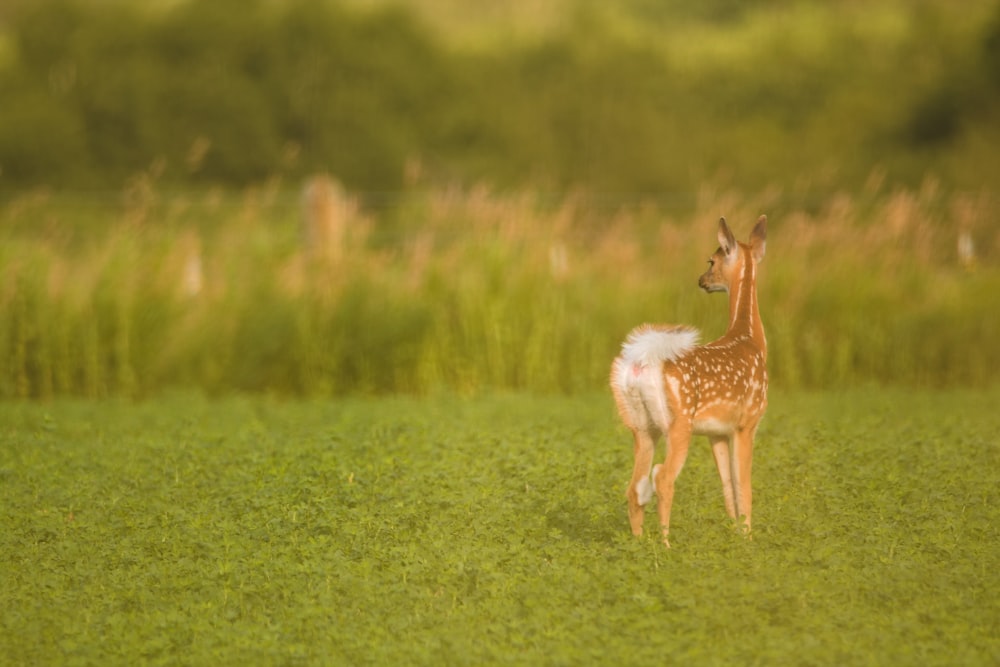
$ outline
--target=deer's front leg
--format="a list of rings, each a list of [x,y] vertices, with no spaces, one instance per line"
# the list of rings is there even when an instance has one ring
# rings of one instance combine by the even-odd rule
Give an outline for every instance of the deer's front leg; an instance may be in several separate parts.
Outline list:
[[[710,440],[715,461],[722,486],[726,511],[731,520],[737,518],[730,454],[730,439],[725,436],[711,436]]]
[[[753,448],[756,425],[755,427],[737,431],[733,437],[733,466],[738,518],[743,521],[743,529],[746,535],[750,536],[751,528],[752,500],[752,464]]]
[[[692,428],[690,420],[685,417],[677,417],[670,427],[667,436],[667,454],[664,464],[656,467],[654,471],[655,482],[658,499],[658,510],[664,544],[669,548],[669,542],[668,538],[672,504],[676,479],[684,465],[690,443]]]

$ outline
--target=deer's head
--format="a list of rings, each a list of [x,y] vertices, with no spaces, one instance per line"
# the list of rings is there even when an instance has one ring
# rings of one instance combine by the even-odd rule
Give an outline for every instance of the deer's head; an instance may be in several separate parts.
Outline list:
[[[707,292],[729,291],[734,279],[738,279],[746,262],[759,263],[764,257],[766,241],[766,216],[761,216],[752,231],[748,244],[739,243],[723,218],[719,221],[718,239],[720,246],[709,259],[709,269],[699,277],[699,286]]]

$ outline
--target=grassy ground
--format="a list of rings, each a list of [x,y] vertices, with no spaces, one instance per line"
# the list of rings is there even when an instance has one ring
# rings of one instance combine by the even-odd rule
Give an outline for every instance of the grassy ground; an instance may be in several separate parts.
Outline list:
[[[206,399],[183,393],[144,403],[75,401],[0,404],[0,652],[6,664],[574,664],[678,662],[685,664],[996,664],[1000,659],[998,580],[998,391],[933,393],[860,390],[844,394],[776,394],[757,440],[754,541],[743,541],[726,521],[708,447],[694,447],[677,490],[671,552],[652,538],[634,540],[628,532],[623,493],[632,455],[629,435],[616,425],[609,395],[545,399],[523,394],[470,398],[438,397],[285,402],[262,398]]]

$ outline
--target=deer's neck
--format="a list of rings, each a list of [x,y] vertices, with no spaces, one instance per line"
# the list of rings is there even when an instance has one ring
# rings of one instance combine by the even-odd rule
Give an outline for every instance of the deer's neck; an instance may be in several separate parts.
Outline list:
[[[730,285],[730,316],[726,337],[733,338],[747,337],[761,349],[766,357],[766,339],[758,308],[756,285],[756,265],[747,249],[743,249],[744,255],[741,268],[735,274]]]

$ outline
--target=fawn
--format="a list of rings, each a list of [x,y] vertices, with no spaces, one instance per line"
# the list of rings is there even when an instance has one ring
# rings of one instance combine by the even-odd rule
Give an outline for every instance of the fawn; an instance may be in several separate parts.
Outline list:
[[[699,279],[699,286],[707,292],[729,291],[729,321],[727,331],[719,340],[698,346],[698,330],[684,326],[642,324],[630,332],[611,368],[610,384],[621,419],[634,435],[634,469],[627,493],[631,531],[641,536],[645,506],[656,492],[663,542],[669,548],[668,536],[675,481],[685,461],[692,435],[708,435],[723,488],[726,511],[731,518],[743,521],[742,528],[749,537],[751,524],[751,471],[754,436],[767,405],[766,339],[759,314],[756,291],[756,270],[765,253],[766,216],[761,216],[753,229],[748,244],[738,243],[723,217],[719,223],[718,238],[720,246],[709,260],[709,268]],[[661,434],[666,435],[667,451],[664,463],[651,469],[655,445]]]

